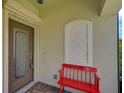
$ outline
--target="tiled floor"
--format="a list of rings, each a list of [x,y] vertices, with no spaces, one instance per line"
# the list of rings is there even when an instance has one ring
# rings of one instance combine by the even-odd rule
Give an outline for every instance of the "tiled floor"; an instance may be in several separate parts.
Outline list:
[[[36,83],[29,89],[24,93],[59,93],[59,89],[55,87],[49,85],[41,82],[38,82]],[[64,91],[64,93],[72,93],[70,92]]]

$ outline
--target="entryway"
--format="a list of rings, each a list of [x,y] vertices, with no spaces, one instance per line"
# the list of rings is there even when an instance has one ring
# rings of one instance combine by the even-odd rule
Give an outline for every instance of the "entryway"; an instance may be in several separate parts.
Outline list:
[[[15,21],[11,19],[9,19],[9,92],[11,93],[18,90],[20,88],[32,81],[33,81],[34,77],[33,73],[34,71],[34,59],[33,61],[34,57],[34,28],[31,27],[23,24],[19,22]]]
[[[4,24],[3,28],[4,32],[3,35],[4,40],[5,40],[3,45],[5,49],[6,50],[3,50],[4,72],[4,78],[3,82],[4,86],[3,92],[6,93],[12,93],[14,90],[14,93],[23,93],[39,80],[39,24],[41,23],[41,19],[25,8],[19,4],[14,0],[11,1],[9,0],[6,5],[5,7],[7,7],[3,10],[4,12]],[[26,51],[28,52],[25,52]]]

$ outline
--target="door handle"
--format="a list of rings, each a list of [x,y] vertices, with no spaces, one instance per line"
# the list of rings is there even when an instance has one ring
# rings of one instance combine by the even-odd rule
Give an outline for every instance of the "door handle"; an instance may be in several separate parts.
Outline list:
[[[33,69],[34,68],[34,64],[32,62],[32,53],[29,54],[30,65],[30,69]]]
[[[34,69],[34,64],[30,63],[30,69]]]

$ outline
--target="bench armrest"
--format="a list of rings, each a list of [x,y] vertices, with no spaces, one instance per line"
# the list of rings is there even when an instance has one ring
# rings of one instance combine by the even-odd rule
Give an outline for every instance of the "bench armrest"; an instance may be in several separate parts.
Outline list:
[[[99,90],[99,85],[100,77],[98,77],[95,73],[95,84]]]
[[[61,73],[60,74],[60,78],[61,80],[63,76],[64,78],[64,68],[63,68],[57,72]]]
[[[100,77],[97,76],[97,80],[100,81]]]

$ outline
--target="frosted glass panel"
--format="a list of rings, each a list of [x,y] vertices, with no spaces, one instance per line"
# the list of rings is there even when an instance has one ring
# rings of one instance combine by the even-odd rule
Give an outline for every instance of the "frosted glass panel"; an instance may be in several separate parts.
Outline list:
[[[77,21],[73,21],[65,25],[65,63],[72,64],[87,66],[92,66],[92,39],[91,37],[92,33],[91,22],[87,21],[79,20],[75,20]]]
[[[14,49],[15,57],[15,77],[18,78],[23,77],[26,73],[28,69],[28,62],[27,64],[28,60],[28,33],[21,31],[16,31],[15,34],[15,40],[14,38],[15,42],[15,45],[14,43],[15,47]]]
[[[69,60],[70,62],[69,63],[81,65],[83,65],[88,62],[87,57],[88,57],[87,54],[88,56],[87,52],[88,48],[87,50],[88,46],[87,45],[88,42],[87,39],[88,41],[87,37],[88,39],[87,34],[88,34],[87,31],[88,33],[87,29],[87,25],[85,24],[80,24],[76,25],[70,28],[69,35],[69,43],[68,48],[69,52],[68,50],[69,56]]]

